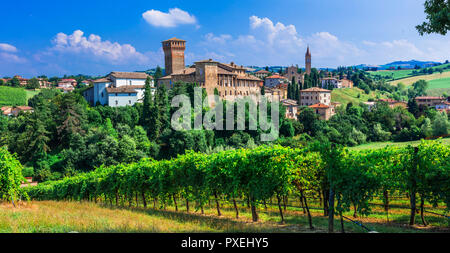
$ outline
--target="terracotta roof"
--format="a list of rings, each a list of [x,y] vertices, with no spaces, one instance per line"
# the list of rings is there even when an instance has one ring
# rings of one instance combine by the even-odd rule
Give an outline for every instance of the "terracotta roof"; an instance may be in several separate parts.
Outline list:
[[[319,91],[320,92],[332,92],[329,90],[316,87],[311,87],[313,88],[310,88],[306,89],[300,91],[302,92],[315,92]]]
[[[256,71],[255,73],[268,74],[271,72],[264,70],[258,70],[260,71]]]
[[[164,41],[163,42],[174,41],[178,41],[187,42],[185,40],[179,39],[175,37],[172,38]]]
[[[326,105],[321,103],[317,103],[319,104],[315,104],[308,107],[310,108],[325,109],[330,107]]]
[[[144,86],[142,85],[129,85],[127,86],[122,86],[114,88],[106,88],[108,94],[109,93],[137,93],[136,89],[144,89]]]
[[[76,80],[74,79],[63,79],[59,82],[76,82]]]
[[[92,82],[97,83],[107,83],[112,81],[108,78],[102,78],[100,79],[95,80]]]
[[[146,79],[149,75],[145,74],[147,73],[139,72],[112,72],[108,75],[115,77],[116,78],[135,79]]]
[[[265,78],[267,79],[287,79],[285,77],[278,75],[273,75],[271,76]]]
[[[249,80],[260,81],[262,80],[254,76],[244,75],[246,76],[238,76],[235,78],[243,80]]]
[[[441,100],[445,100],[445,98],[443,97],[437,97],[427,96],[423,96],[422,97],[418,97],[414,98],[417,100],[430,99]]]
[[[29,106],[17,106],[15,107],[21,110],[33,110],[33,108]]]

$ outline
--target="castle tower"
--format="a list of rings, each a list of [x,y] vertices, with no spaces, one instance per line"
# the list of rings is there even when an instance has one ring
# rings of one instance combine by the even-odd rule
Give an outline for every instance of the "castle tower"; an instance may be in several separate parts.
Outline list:
[[[177,71],[182,70],[185,68],[185,60],[184,53],[186,46],[186,41],[180,39],[174,38],[170,39],[162,42],[163,49],[165,56],[165,75],[169,75]]]
[[[308,75],[312,74],[311,73],[311,54],[309,49],[309,45],[308,44],[307,51],[305,57],[305,70]]]

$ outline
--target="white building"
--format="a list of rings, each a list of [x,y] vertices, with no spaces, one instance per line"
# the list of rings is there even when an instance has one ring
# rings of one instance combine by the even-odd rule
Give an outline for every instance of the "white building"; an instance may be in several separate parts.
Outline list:
[[[92,105],[96,105],[98,103],[102,105],[108,105],[113,107],[120,106],[133,105],[137,102],[142,102],[145,86],[145,82],[148,76],[146,73],[132,72],[112,72],[105,78],[94,80],[93,85],[90,89],[84,91],[83,95],[88,102]],[[150,85],[152,88],[152,93],[154,93],[156,89],[152,78]]]
[[[321,81],[321,87],[325,89],[336,88],[342,88],[342,82],[339,80],[335,78],[322,78]]]

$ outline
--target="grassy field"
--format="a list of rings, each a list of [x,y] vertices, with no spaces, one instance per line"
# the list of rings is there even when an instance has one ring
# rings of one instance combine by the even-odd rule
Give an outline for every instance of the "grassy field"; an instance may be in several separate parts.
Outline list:
[[[0,86],[0,106],[11,106],[26,105],[29,99],[40,92],[39,90],[27,90],[23,88],[10,87],[4,86]]]
[[[397,83],[402,83],[406,85],[407,86],[411,85],[415,82],[419,80],[425,80],[429,82],[434,81],[438,83],[442,83],[441,79],[450,79],[450,71],[446,71],[448,72],[443,72],[442,74],[438,73],[436,73],[429,75],[425,75],[410,77],[398,80],[392,81],[391,80],[390,84],[395,85],[399,84]],[[447,84],[449,85],[446,87],[449,87],[450,85],[448,82]],[[430,88],[431,90],[431,86],[430,84]]]
[[[24,88],[17,88],[2,86],[0,86],[0,106],[6,106],[4,105],[12,106],[21,105],[25,105],[27,101],[27,94]]]
[[[35,233],[100,232],[114,233],[119,232],[162,232],[166,233],[179,232],[263,232],[276,233],[280,232],[299,233],[315,233],[327,231],[327,217],[323,217],[323,212],[319,207],[318,200],[310,198],[309,202],[313,223],[315,230],[309,230],[307,215],[302,211],[299,201],[290,198],[285,213],[285,223],[281,224],[277,206],[268,204],[267,210],[261,205],[258,211],[260,222],[251,222],[251,212],[245,205],[239,204],[240,217],[236,220],[234,209],[228,203],[221,207],[222,216],[218,218],[214,204],[206,207],[202,215],[199,210],[187,213],[183,205],[179,205],[179,212],[175,211],[173,206],[168,206],[166,210],[138,207],[117,207],[89,202],[78,202],[34,201],[15,208],[10,204],[4,203],[0,205],[0,233]],[[420,217],[417,218],[417,226],[407,226],[409,219],[409,210],[396,208],[394,206],[407,207],[408,200],[392,199],[391,204],[392,208],[388,215],[375,199],[372,209],[372,214],[364,217],[351,218],[378,232],[404,232],[408,233],[427,232],[449,232],[447,219],[437,216],[427,215],[426,219],[429,224],[426,228],[420,224]],[[354,232],[358,233],[367,232],[360,227],[349,221],[345,220],[344,225],[346,232]],[[434,208],[427,204],[426,209],[444,214],[444,207]],[[336,217],[335,224],[337,232],[339,232],[339,221]],[[346,212],[343,216],[352,217],[352,212]]]
[[[358,88],[354,87],[355,88],[349,88],[333,89],[332,94],[332,102],[338,102],[344,104],[348,104],[346,103],[351,102],[354,104],[358,104],[361,102],[366,102],[371,98],[375,100],[377,99],[377,95],[380,98],[388,98],[379,91],[372,91],[368,94],[367,94],[362,90]]]
[[[377,142],[364,144],[357,146],[353,147],[349,147],[349,149],[356,150],[375,149],[383,148],[387,146],[397,146],[399,147],[411,145],[412,146],[417,146],[422,141],[418,140],[420,141],[399,142],[394,142],[390,141],[386,142]],[[450,138],[444,138],[446,139],[442,139],[442,143],[449,145],[450,145]]]

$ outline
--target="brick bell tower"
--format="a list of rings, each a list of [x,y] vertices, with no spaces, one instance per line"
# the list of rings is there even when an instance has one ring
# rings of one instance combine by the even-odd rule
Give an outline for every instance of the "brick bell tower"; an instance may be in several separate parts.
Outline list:
[[[309,49],[309,45],[308,45],[306,54],[305,55],[305,71],[309,76],[311,73],[311,54]]]
[[[184,40],[179,39],[175,38],[170,39],[162,42],[163,49],[165,56],[165,75],[169,75],[177,71],[182,70],[185,68],[185,60],[184,53],[186,46],[186,41]]]

